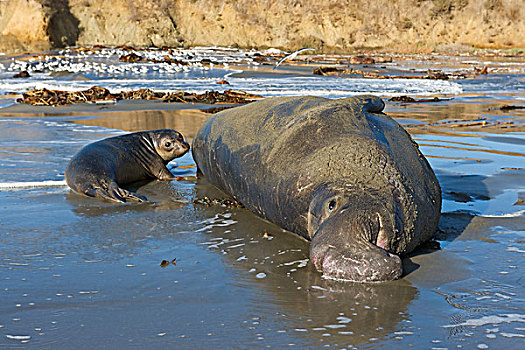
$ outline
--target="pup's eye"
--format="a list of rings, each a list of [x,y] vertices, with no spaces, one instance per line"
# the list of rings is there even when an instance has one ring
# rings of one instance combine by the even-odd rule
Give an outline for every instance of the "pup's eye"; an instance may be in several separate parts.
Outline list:
[[[166,141],[164,145],[167,149],[168,148],[173,144],[169,141]]]
[[[335,199],[334,199],[330,201],[328,205],[328,211],[331,212],[335,209],[336,205],[337,204]]]

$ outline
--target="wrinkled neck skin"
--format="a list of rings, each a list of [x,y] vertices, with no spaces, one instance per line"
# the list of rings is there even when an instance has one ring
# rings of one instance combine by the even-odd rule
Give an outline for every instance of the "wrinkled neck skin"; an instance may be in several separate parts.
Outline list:
[[[337,185],[331,184],[322,186],[316,190],[308,212],[308,233],[311,239],[310,257],[315,266],[326,278],[358,282],[377,282],[398,279],[402,273],[402,266],[400,257],[395,254],[399,239],[400,232],[396,227],[395,208],[391,193],[349,185]]]
[[[148,132],[144,132],[139,135],[139,138],[140,142],[147,151],[148,154],[155,155],[162,159],[158,153],[157,148],[157,141],[154,136],[150,133]]]
[[[146,132],[142,137],[142,143],[146,145],[150,151],[158,155],[163,162],[166,166],[169,162],[177,157],[175,154],[163,154],[161,147],[162,138],[159,133],[151,132]]]

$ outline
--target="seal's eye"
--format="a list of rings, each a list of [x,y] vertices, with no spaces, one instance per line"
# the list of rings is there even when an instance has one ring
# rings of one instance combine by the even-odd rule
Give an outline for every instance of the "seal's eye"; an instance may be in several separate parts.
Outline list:
[[[170,141],[166,141],[164,145],[167,149],[168,148],[171,147],[172,143]]]
[[[329,202],[328,207],[328,211],[331,212],[335,209],[337,203],[335,199],[333,199]]]

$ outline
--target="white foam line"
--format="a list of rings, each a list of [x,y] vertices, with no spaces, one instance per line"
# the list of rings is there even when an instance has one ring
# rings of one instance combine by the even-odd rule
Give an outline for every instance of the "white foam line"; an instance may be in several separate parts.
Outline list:
[[[483,217],[496,218],[501,217],[503,218],[508,217],[506,218],[515,217],[519,217],[523,215],[525,215],[525,210],[521,210],[514,213],[509,213],[497,215],[498,214],[493,214],[479,215]]]
[[[7,339],[18,340],[24,341],[32,339],[31,338],[31,336],[27,335],[14,335],[6,334],[6,337]]]
[[[25,182],[10,182],[0,183],[0,190],[13,189],[33,188],[50,187],[66,187],[68,186],[65,180],[56,181],[50,180],[45,181]]]
[[[456,324],[445,325],[441,327],[448,328],[463,326],[483,326],[489,324],[494,324],[516,322],[525,322],[525,315],[521,314],[504,314],[500,316],[496,315],[484,316],[480,318],[476,319],[468,319],[464,322]]]

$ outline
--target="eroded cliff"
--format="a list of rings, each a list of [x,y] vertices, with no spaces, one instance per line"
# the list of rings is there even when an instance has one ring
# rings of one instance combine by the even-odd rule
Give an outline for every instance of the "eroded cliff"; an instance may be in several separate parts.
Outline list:
[[[275,47],[290,50],[306,46],[313,47],[325,52],[351,52],[364,49],[401,52],[422,52],[473,47],[502,48],[525,47],[525,10],[522,0],[400,0],[396,1],[376,0],[365,1],[313,0],[261,0],[241,1],[195,0],[9,0],[0,2],[0,52],[37,51],[72,45],[93,45],[149,47],[210,45],[255,48]]]

